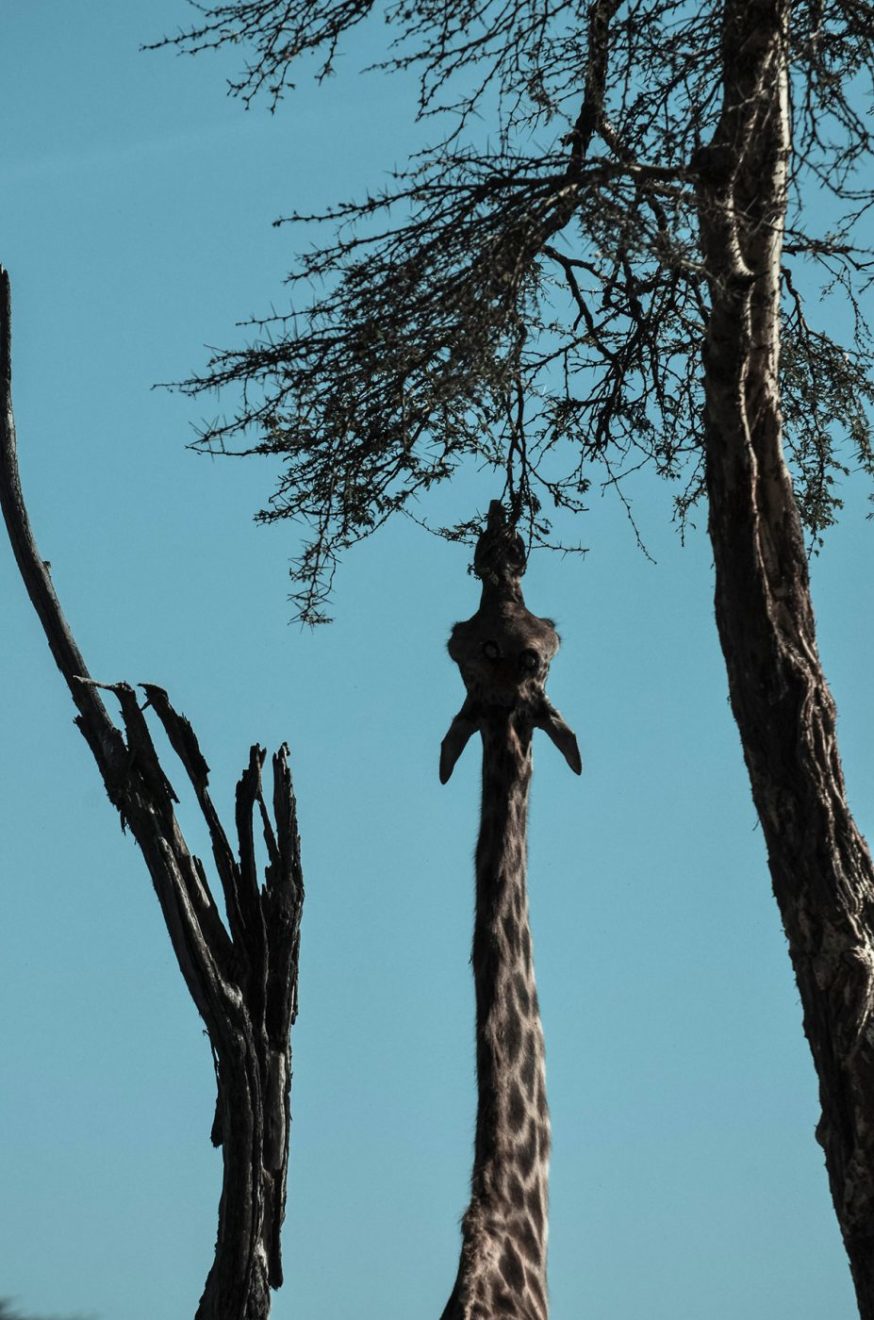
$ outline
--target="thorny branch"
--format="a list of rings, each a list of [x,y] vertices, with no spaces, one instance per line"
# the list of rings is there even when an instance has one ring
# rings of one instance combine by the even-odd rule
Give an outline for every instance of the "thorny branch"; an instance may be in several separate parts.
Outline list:
[[[690,6],[681,0],[558,0],[548,7],[533,0],[427,0],[422,6],[388,2],[381,12],[392,38],[381,71],[418,71],[418,117],[446,129],[379,193],[279,223],[322,222],[325,241],[300,257],[289,281],[293,310],[250,323],[252,345],[219,353],[181,386],[194,396],[218,387],[239,406],[203,429],[197,444],[206,451],[279,456],[283,474],[261,520],[293,519],[310,530],[294,572],[296,609],[309,622],[321,621],[339,555],[400,511],[416,518],[426,493],[465,465],[489,466],[504,474],[504,495],[521,511],[531,544],[551,544],[554,514],[583,509],[593,479],[650,465],[677,486],[676,509],[682,523],[700,492],[702,394],[700,348],[710,306],[694,201],[697,153],[715,126],[721,94],[721,3]],[[858,168],[874,146],[870,121],[859,110],[874,87],[874,6],[862,0],[807,0],[794,6],[790,53],[793,93],[793,206],[787,233],[783,373],[786,442],[808,531],[815,544],[841,504],[836,480],[852,467],[874,474],[869,422],[872,348],[860,300],[872,277],[872,252],[852,237],[874,199]],[[330,71],[341,40],[360,22],[377,16],[372,4],[299,0],[238,1],[198,7],[200,26],[164,40],[182,52],[246,42],[253,58],[231,90],[247,102],[264,91],[275,108],[298,57],[317,56],[319,77]],[[826,235],[807,230],[801,200],[810,183],[836,199],[836,217]],[[850,324],[816,310],[818,293],[839,292]],[[470,517],[448,534],[469,538]]]

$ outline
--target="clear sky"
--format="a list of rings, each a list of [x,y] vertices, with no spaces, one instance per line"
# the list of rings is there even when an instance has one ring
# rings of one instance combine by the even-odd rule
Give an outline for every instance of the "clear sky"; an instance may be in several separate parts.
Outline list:
[[[272,490],[267,463],[206,460],[186,450],[192,424],[213,408],[150,387],[204,365],[204,344],[240,343],[234,321],[282,303],[281,280],[302,240],[269,221],[372,186],[413,146],[410,86],[358,73],[382,36],[377,24],[349,45],[336,78],[320,90],[305,81],[275,117],[224,98],[233,60],[138,53],[138,46],[191,18],[180,0],[12,0],[4,6],[0,47],[0,260],[11,270],[15,302],[15,394],[24,486],[41,549],[95,678],[158,681],[194,722],[224,809],[252,742],[292,744],[307,879],[285,1257],[287,1282],[273,1304],[278,1320],[437,1320],[454,1278],[474,1130],[473,996],[468,963],[479,751],[472,743],[447,788],[437,783],[437,747],[463,691],[443,648],[450,624],[477,606],[466,552],[399,524],[348,557],[338,578],[334,625],[311,634],[288,624],[286,565],[297,549],[291,528],[256,529],[250,517]],[[564,642],[550,692],[578,734],[586,768],[578,781],[547,741],[536,744],[529,879],[554,1128],[550,1280],[556,1320],[850,1320],[856,1311],[816,1143],[817,1089],[734,725],[712,615],[712,573],[703,515],[684,549],[670,525],[670,493],[644,478],[636,490],[636,513],[656,566],[640,555],[618,502],[597,492],[577,531],[588,557],[534,556],[526,580],[528,605],[557,618]],[[82,1312],[112,1320],[176,1320],[194,1314],[214,1244],[221,1159],[208,1142],[215,1093],[208,1047],[172,956],[143,862],[110,808],[8,551],[0,551],[2,1084],[0,1088],[0,1294],[39,1314]],[[840,738],[852,805],[869,838],[874,824],[872,535],[864,492],[848,486],[845,518],[812,568],[821,645],[840,710]],[[459,485],[444,508],[464,517],[496,492],[482,478]],[[199,851],[205,842],[183,793],[182,824]]]

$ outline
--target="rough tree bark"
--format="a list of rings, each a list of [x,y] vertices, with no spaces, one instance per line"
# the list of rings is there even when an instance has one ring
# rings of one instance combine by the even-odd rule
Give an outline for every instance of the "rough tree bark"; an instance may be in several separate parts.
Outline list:
[[[215,1257],[197,1313],[197,1320],[265,1320],[270,1310],[270,1289],[282,1285],[280,1232],[285,1206],[290,1127],[291,1029],[296,1016],[299,936],[303,894],[295,800],[285,744],[273,757],[272,821],[262,790],[263,748],[252,746],[248,765],[236,788],[237,857],[234,853],[208,793],[208,768],[189,722],[174,710],[164,689],[144,684],[145,707],[128,684],[101,685],[90,678],[31,532],[19,481],[11,388],[11,300],[8,273],[0,267],[0,500],[21,576],[78,711],[76,722],[94,756],[110,799],[143,851],[183,978],[208,1031],[219,1090],[211,1139],[223,1149],[223,1180]],[[192,784],[209,832],[227,918],[226,926],[211,893],[202,861],[189,851],[174,815],[175,794],[161,767],[143,712],[149,705],[159,719]],[[253,821],[257,808],[267,850],[264,886],[258,884]],[[115,725],[101,700],[100,689],[111,691],[119,701],[122,729]]]
[[[782,449],[778,379],[782,229],[785,215],[790,138],[785,40],[789,18],[789,0],[729,0],[724,13],[724,101],[716,132],[698,158],[701,239],[713,298],[705,348],[707,486],[716,574],[716,616],[729,679],[730,693],[803,1007],[804,1025],[819,1077],[822,1117],[816,1134],[825,1152],[831,1192],[849,1258],[862,1320],[874,1320],[874,874],[870,853],[849,812],[835,736],[835,708],[818,657],[802,529]]]

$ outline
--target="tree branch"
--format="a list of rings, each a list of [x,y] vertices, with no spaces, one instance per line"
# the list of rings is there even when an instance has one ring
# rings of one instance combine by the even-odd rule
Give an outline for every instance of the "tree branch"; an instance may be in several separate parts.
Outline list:
[[[11,388],[11,297],[8,273],[0,266],[0,502],[24,584],[41,621],[52,653],[78,709],[77,723],[92,750],[108,795],[143,852],[182,976],[207,1029],[214,1056],[219,1095],[212,1137],[223,1146],[224,1175],[216,1253],[198,1313],[198,1320],[263,1320],[269,1312],[269,1290],[282,1284],[280,1232],[285,1206],[290,1123],[291,1026],[296,1014],[299,946],[303,891],[294,795],[285,745],[274,757],[273,826],[261,790],[260,772],[266,752],[255,745],[238,787],[236,819],[240,859],[236,860],[208,792],[208,768],[190,723],[174,710],[164,689],[145,684],[146,695],[191,781],[209,832],[231,931],[226,930],[199,859],[190,852],[174,814],[175,792],[163,769],[135,691],[128,683],[100,684],[91,679],[63,613],[29,525],[19,478]],[[267,839],[268,857],[264,888],[258,882],[253,835],[255,805]],[[123,731],[113,723],[98,693],[110,690],[119,702]]]

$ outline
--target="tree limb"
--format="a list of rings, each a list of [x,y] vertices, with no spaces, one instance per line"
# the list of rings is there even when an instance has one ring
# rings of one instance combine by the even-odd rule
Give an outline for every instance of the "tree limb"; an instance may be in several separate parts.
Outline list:
[[[197,1314],[199,1320],[265,1320],[270,1310],[269,1290],[282,1284],[280,1233],[285,1207],[290,1126],[291,1026],[296,1014],[299,945],[303,890],[294,794],[285,746],[273,757],[273,824],[260,789],[264,750],[255,745],[237,789],[238,862],[208,794],[208,768],[190,723],[173,708],[164,689],[145,684],[147,703],[155,711],[191,781],[209,833],[226,906],[229,931],[211,893],[202,862],[189,851],[175,816],[176,795],[163,769],[135,690],[128,683],[100,684],[91,679],[66,620],[30,528],[19,479],[11,387],[11,297],[8,273],[0,266],[0,503],[24,584],[78,710],[76,721],[93,753],[108,795],[144,854],[181,973],[207,1029],[215,1062],[219,1094],[212,1136],[223,1148],[224,1174],[216,1255]],[[256,806],[269,848],[264,887],[258,884],[252,820]],[[98,693],[110,690],[119,702],[122,730],[112,721]]]

